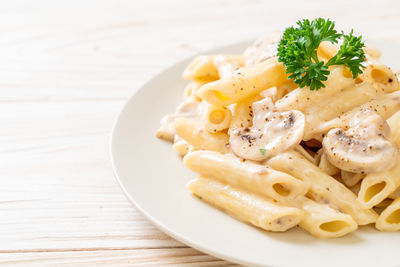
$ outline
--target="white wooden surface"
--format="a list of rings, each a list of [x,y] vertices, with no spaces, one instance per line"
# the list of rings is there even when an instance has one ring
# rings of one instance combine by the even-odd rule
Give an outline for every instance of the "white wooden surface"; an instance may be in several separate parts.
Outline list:
[[[255,37],[290,24],[303,17],[329,17],[337,21],[339,25],[350,25],[365,36],[400,43],[400,1],[378,1],[259,1],[255,0],[149,1],[96,0],[90,1],[75,0],[65,1],[13,1],[2,1],[0,8],[0,247],[0,265],[77,266],[117,266],[136,265],[227,266],[231,264],[191,249],[160,232],[130,205],[115,182],[110,164],[108,145],[112,123],[128,97],[149,78],[176,61],[214,47]]]

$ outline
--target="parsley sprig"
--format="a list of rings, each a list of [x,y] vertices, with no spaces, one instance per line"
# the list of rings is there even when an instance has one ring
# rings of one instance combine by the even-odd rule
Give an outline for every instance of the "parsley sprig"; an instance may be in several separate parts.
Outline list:
[[[317,90],[325,86],[323,82],[327,80],[330,72],[327,67],[334,65],[343,65],[347,67],[355,79],[362,71],[363,66],[362,64],[365,60],[365,55],[362,48],[365,46],[361,36],[354,36],[352,31],[347,35],[343,33],[338,33],[335,29],[335,23],[328,19],[319,18],[311,21],[307,19],[297,22],[298,27],[290,27],[286,29],[278,46],[278,60],[284,64],[289,79],[291,79],[302,88],[307,86],[312,90]],[[328,62],[319,61],[317,54],[317,50],[321,42],[326,41],[336,44],[340,38],[343,38],[343,43],[340,47],[336,55],[331,58]]]

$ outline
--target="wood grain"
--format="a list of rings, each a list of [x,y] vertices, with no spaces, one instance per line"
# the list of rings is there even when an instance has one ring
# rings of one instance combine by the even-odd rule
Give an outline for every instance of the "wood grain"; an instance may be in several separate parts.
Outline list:
[[[1,4],[0,12],[0,163],[0,265],[73,266],[143,266],[177,265],[184,266],[230,266],[231,264],[191,249],[160,232],[131,206],[122,193],[114,179],[110,163],[108,147],[110,131],[114,120],[128,97],[148,79],[176,61],[214,47],[253,38],[271,30],[279,29],[303,17],[331,16],[340,25],[350,25],[365,36],[400,43],[400,31],[399,2],[395,0],[379,1],[301,1],[260,1],[256,0],[212,1],[129,1],[117,0],[59,1],[41,0],[37,1],[8,1]]]

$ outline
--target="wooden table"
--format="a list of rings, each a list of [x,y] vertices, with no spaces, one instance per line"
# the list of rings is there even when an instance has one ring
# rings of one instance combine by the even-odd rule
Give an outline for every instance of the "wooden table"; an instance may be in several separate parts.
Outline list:
[[[290,24],[303,17],[329,17],[337,21],[339,25],[353,25],[357,32],[369,37],[400,43],[400,6],[398,0],[386,1],[292,1],[291,5],[284,1],[259,1],[255,0],[215,1],[124,1],[120,0],[66,1],[13,1],[2,2],[0,20],[0,213],[0,265],[77,266],[98,266],[153,265],[178,264],[182,266],[227,266],[231,264],[194,250],[160,232],[129,203],[118,186],[110,166],[109,145],[110,131],[114,120],[125,102],[140,85],[166,67],[179,60],[211,48],[255,37]]]

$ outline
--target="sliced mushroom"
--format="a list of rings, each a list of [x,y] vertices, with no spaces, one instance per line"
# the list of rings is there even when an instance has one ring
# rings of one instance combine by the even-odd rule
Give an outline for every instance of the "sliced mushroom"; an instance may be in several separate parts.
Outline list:
[[[260,161],[271,157],[283,151],[293,148],[299,144],[302,139],[304,133],[305,119],[304,115],[300,111],[294,110],[283,112],[277,112],[271,99],[268,97],[253,104],[253,110],[254,114],[252,127],[238,128],[232,131],[230,137],[230,144],[233,152],[240,157],[247,159]]]
[[[396,147],[387,139],[390,135],[390,128],[385,119],[384,119],[375,112],[365,109],[355,114],[349,123],[349,129],[345,131],[343,128],[337,128],[330,130],[323,140],[324,153],[327,155],[330,162],[337,167],[348,172],[361,173],[370,173],[383,171],[391,169],[395,164],[398,152]]]

